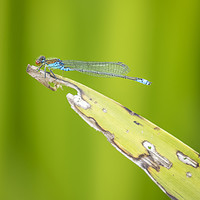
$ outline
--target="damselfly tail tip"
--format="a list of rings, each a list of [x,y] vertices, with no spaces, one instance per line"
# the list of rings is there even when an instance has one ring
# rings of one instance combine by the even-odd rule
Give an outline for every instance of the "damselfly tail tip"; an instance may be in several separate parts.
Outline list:
[[[153,83],[151,82],[150,82],[146,80],[142,83],[146,85],[151,85]]]
[[[153,83],[148,81],[147,82],[146,86],[147,85],[151,85]]]
[[[151,85],[151,81],[150,83],[148,80],[140,78],[137,78],[136,81],[145,85]]]

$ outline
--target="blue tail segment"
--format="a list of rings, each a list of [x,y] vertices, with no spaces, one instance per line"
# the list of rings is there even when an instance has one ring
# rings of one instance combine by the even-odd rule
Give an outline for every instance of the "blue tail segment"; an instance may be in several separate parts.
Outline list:
[[[137,78],[136,81],[143,84],[147,85],[151,85],[151,81],[150,83],[148,80],[140,78]]]

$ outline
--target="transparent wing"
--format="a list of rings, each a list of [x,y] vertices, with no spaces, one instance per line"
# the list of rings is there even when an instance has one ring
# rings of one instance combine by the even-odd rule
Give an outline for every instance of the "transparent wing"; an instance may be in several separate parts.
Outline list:
[[[120,62],[89,62],[70,60],[64,60],[66,61],[62,61],[64,65],[65,68],[69,67],[70,69],[91,75],[96,76],[101,76],[108,77],[118,75],[126,75],[130,70],[128,66]]]

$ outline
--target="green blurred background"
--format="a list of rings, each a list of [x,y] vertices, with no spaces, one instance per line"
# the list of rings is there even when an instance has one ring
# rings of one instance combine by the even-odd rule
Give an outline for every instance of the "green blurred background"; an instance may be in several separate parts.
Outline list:
[[[200,151],[199,140],[200,85],[199,80],[200,66],[200,0],[171,0],[167,1],[151,0],[109,0],[84,0],[59,0],[55,1],[33,0],[1,0],[0,13],[0,52],[1,68],[0,130],[0,200],[52,200],[59,199],[114,200],[151,199],[169,199],[151,180],[142,170],[112,147],[102,133],[97,132],[84,122],[70,107],[65,96],[67,92],[76,93],[71,89],[55,92],[49,90],[29,76],[26,72],[26,64],[34,64],[37,57],[41,55],[63,59],[71,59],[89,61],[120,61],[126,63],[131,69],[130,76],[142,77],[152,81],[152,86],[146,86],[132,81],[115,78],[109,79],[88,76],[77,72],[65,72],[60,74],[80,82],[121,103],[169,132],[199,152]]]

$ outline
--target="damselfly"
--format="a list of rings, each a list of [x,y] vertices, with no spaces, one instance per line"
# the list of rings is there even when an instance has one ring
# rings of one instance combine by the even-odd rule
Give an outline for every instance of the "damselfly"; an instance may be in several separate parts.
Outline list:
[[[47,67],[54,76],[56,78],[54,74],[51,69],[59,69],[65,71],[76,71],[88,74],[89,75],[105,77],[119,77],[121,78],[133,80],[146,85],[150,85],[152,83],[147,80],[141,78],[126,76],[126,74],[130,71],[129,67],[121,62],[90,62],[71,60],[61,60],[56,58],[50,59],[46,59],[46,57],[44,56],[40,56],[36,61],[36,65],[40,66],[39,67],[38,72],[44,65],[45,76],[46,78],[46,69]]]

